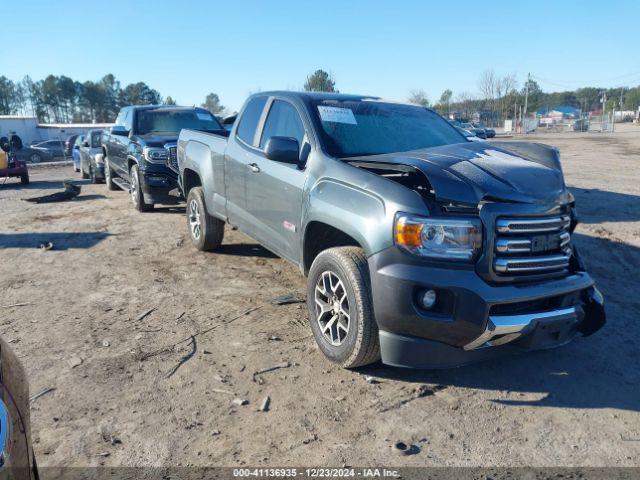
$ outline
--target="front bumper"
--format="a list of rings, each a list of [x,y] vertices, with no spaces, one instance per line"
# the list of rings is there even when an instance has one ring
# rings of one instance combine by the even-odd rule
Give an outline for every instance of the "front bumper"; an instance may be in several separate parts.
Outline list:
[[[140,179],[142,192],[146,203],[171,204],[179,203],[181,199],[178,192],[178,188],[177,175],[165,166],[154,165],[141,171]]]
[[[595,287],[592,278],[582,270],[565,277],[528,284],[493,285],[481,278],[473,268],[458,265],[434,266],[408,256],[394,247],[369,257],[375,317],[379,327],[382,359],[385,364],[423,368],[447,368],[477,361],[510,351],[550,348],[566,343],[579,334],[588,335],[600,329],[605,320],[602,297]],[[419,305],[420,293],[427,289],[435,289],[438,300],[429,312]]]

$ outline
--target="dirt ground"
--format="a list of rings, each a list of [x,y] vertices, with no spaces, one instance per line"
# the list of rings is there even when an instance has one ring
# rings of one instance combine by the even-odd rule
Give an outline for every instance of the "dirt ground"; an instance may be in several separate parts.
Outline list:
[[[558,349],[447,371],[411,371],[378,365],[359,371],[345,371],[328,363],[314,345],[304,304],[272,305],[270,299],[290,293],[304,297],[305,281],[296,268],[270,254],[245,235],[228,228],[223,248],[216,254],[199,253],[189,244],[183,208],[161,208],[147,215],[134,212],[127,193],[80,181],[82,195],[72,202],[44,205],[30,204],[20,199],[56,191],[63,179],[78,178],[70,166],[32,170],[32,184],[24,189],[12,180],[0,188],[0,304],[28,303],[20,307],[0,308],[0,332],[25,363],[32,395],[50,387],[56,389],[32,401],[32,428],[36,455],[41,466],[91,465],[162,466],[186,465],[359,466],[635,466],[640,465],[640,295],[640,128],[627,133],[529,136],[560,148],[567,181],[575,195],[582,223],[574,238],[607,301],[608,323],[600,333]],[[400,456],[390,447],[398,439],[415,445],[415,455]],[[266,395],[270,397],[270,411],[257,411]],[[255,375],[258,370],[284,364],[285,368]],[[51,240],[54,249],[42,252],[38,245]],[[247,405],[235,405],[235,399],[248,400]]]

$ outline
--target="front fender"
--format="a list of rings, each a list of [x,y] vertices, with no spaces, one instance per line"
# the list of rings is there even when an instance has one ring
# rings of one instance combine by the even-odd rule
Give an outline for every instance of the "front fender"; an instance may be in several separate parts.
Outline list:
[[[306,216],[303,221],[303,232],[306,232],[307,226],[314,221],[325,223],[347,234],[356,240],[368,256],[387,247],[392,244],[393,212],[389,212],[382,197],[373,192],[369,191],[331,179],[325,179],[317,182],[308,194],[307,201]]]

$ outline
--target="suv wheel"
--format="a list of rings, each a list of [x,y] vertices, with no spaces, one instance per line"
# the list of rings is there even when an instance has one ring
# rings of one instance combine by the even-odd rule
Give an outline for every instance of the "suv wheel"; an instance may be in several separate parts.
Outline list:
[[[29,173],[28,172],[24,172],[26,173],[21,174],[20,180],[21,178],[21,184],[26,185],[30,183]]]
[[[111,169],[109,160],[108,156],[104,156],[105,168],[105,182],[107,186],[108,190],[114,191],[118,189],[117,185],[113,182],[113,176],[114,174],[112,169]]]
[[[90,176],[89,174],[85,172],[85,171],[81,164],[80,168],[81,176],[82,179],[86,179],[90,178]]]
[[[380,355],[377,325],[373,313],[371,298],[369,273],[367,261],[362,249],[355,247],[336,247],[321,252],[314,261],[309,273],[307,301],[312,332],[319,347],[327,358],[345,368],[355,368],[376,362],[380,359]]]
[[[131,168],[130,173],[130,193],[133,204],[135,209],[141,212],[147,212],[153,210],[155,204],[150,204],[145,202],[143,193],[141,188],[139,174],[139,170],[138,166],[134,164]]]
[[[225,222],[208,214],[204,200],[204,193],[202,187],[194,187],[189,192],[187,198],[187,208],[186,208],[188,228],[193,245],[200,251],[211,251],[217,249],[223,242]]]

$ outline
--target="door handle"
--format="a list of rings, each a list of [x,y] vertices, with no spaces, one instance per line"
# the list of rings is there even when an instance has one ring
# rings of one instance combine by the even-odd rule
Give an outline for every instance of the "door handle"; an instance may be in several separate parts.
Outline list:
[[[259,166],[255,163],[250,163],[248,165],[252,172],[256,173],[260,172],[260,170]]]

